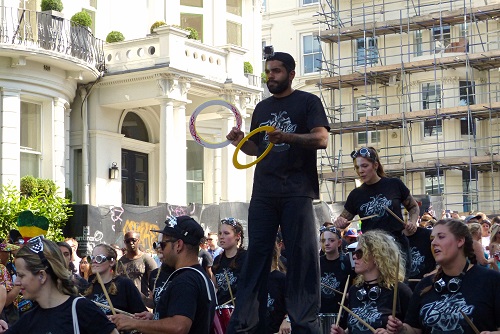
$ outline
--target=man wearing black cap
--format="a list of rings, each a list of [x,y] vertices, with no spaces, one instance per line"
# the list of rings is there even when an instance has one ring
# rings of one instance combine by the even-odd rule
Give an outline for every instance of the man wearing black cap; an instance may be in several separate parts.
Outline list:
[[[316,162],[318,149],[323,149],[327,147],[329,125],[321,100],[313,94],[293,89],[292,84],[295,74],[295,62],[291,54],[277,52],[266,59],[267,85],[272,96],[260,102],[253,113],[250,131],[265,125],[274,127],[274,131],[258,133],[242,145],[241,150],[248,155],[259,157],[271,141],[274,145],[270,153],[256,165],[252,196],[249,209],[249,244],[246,262],[243,267],[236,299],[236,306],[227,333],[263,333],[267,298],[267,283],[276,233],[279,225],[287,248],[287,308],[292,324],[292,333],[316,333],[320,330],[317,318],[320,296],[319,281],[318,246],[314,218],[312,200],[319,197],[319,188]],[[243,138],[245,133],[235,128],[226,137],[236,146]]]
[[[151,230],[162,234],[162,239],[159,243],[163,253],[162,261],[168,265],[176,269],[164,285],[162,293],[154,314],[146,312],[136,314],[136,319],[120,314],[110,317],[119,330],[131,330],[135,329],[145,334],[152,333],[174,333],[208,334],[213,323],[215,308],[215,292],[212,284],[198,261],[198,249],[200,241],[204,236],[204,232],[201,226],[192,218],[188,216],[181,216],[177,217],[168,217],[165,228],[161,230]]]

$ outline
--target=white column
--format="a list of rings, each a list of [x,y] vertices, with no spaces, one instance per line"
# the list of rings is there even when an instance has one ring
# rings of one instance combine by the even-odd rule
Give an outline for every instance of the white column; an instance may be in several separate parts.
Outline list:
[[[58,188],[58,194],[64,197],[65,189],[65,151],[66,147],[65,128],[65,107],[66,101],[59,98],[54,99],[53,122],[53,138],[52,142],[53,146],[53,180]]]
[[[166,98],[161,100],[160,105],[160,131],[159,178],[159,202],[168,202],[169,197],[167,193],[168,185],[173,177],[173,173],[168,170],[172,168],[172,163],[168,164],[169,154],[170,151],[173,161],[174,152],[173,150],[175,137],[175,133],[173,130],[173,100]]]
[[[1,93],[2,104],[1,102],[2,109],[0,113],[0,172],[0,185],[6,185],[10,183],[19,189],[20,185],[20,114],[21,110],[20,91],[18,90],[2,88]]]
[[[72,173],[71,172],[72,166],[70,158],[71,151],[70,150],[70,121],[71,109],[67,108],[64,112],[64,116],[65,138],[64,142],[65,142],[64,164],[65,176],[65,183],[67,187],[74,190],[76,187],[71,181],[71,177]]]
[[[186,121],[186,110],[185,103],[180,103],[176,103],[174,107],[174,115],[175,151],[175,163],[172,163],[172,168],[175,169],[175,178],[172,179],[173,183],[167,184],[167,193],[173,195],[168,197],[176,200],[169,203],[180,205],[187,205],[187,166]]]

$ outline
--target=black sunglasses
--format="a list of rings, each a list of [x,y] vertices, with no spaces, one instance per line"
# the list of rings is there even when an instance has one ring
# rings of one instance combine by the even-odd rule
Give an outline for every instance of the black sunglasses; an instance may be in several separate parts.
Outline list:
[[[356,256],[357,259],[362,259],[363,255],[363,251],[362,249],[358,249],[353,252],[353,256]]]
[[[161,248],[161,250],[165,250],[163,249],[165,248],[167,243],[171,242],[175,242],[180,239],[167,239],[169,240],[164,240],[160,242],[154,242],[153,245],[153,249]]]
[[[133,242],[131,243],[135,243],[139,240],[136,238],[128,238],[123,241],[127,244]]]

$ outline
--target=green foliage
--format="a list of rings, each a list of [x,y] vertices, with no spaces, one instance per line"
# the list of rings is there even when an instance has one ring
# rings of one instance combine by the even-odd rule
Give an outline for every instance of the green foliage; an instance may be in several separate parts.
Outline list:
[[[112,43],[124,41],[125,39],[124,35],[121,32],[117,31],[112,31],[107,35],[106,40],[107,43]]]
[[[74,25],[78,25],[86,27],[90,27],[92,24],[92,19],[89,13],[83,10],[77,13],[76,13],[72,16],[70,20],[73,26]]]
[[[47,11],[52,10],[60,12],[63,10],[63,4],[61,0],[42,0],[41,3],[41,10],[43,11]]]
[[[267,83],[267,76],[265,72],[262,72],[261,75],[262,83]]]
[[[187,28],[181,28],[190,32],[190,34],[186,37],[189,39],[199,40],[199,36],[197,30],[195,28],[189,27],[185,27]]]
[[[249,74],[253,74],[253,67],[251,63],[247,61],[245,61],[244,64],[244,73],[247,74],[247,73]]]
[[[0,194],[0,239],[3,240],[10,229],[17,229],[17,220],[20,213],[26,210],[30,210],[34,215],[46,217],[49,221],[49,227],[46,237],[57,242],[63,240],[62,230],[72,212],[70,200],[60,197],[56,194],[57,188],[55,184],[52,180],[42,179],[38,179],[31,176],[26,176],[21,179],[21,191],[11,185],[4,185]]]
[[[158,21],[154,22],[150,28],[150,33],[153,34],[155,29],[161,26],[166,25],[167,24],[163,21]]]

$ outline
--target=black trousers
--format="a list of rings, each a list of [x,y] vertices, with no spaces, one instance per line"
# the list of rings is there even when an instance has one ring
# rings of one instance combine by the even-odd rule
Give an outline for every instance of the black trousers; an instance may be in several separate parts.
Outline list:
[[[253,197],[250,203],[248,220],[248,232],[249,242],[247,257],[238,280],[238,290],[236,296],[235,308],[226,334],[241,333],[265,333],[265,319],[267,304],[267,283],[270,270],[273,249],[275,244],[277,230],[280,225],[286,252],[287,262],[286,293],[286,305],[288,314],[292,323],[292,330],[293,334],[310,333],[315,334],[319,332],[319,323],[317,318],[320,302],[318,243],[318,232],[315,225],[312,199],[308,197],[289,197],[283,198],[261,197]]]

